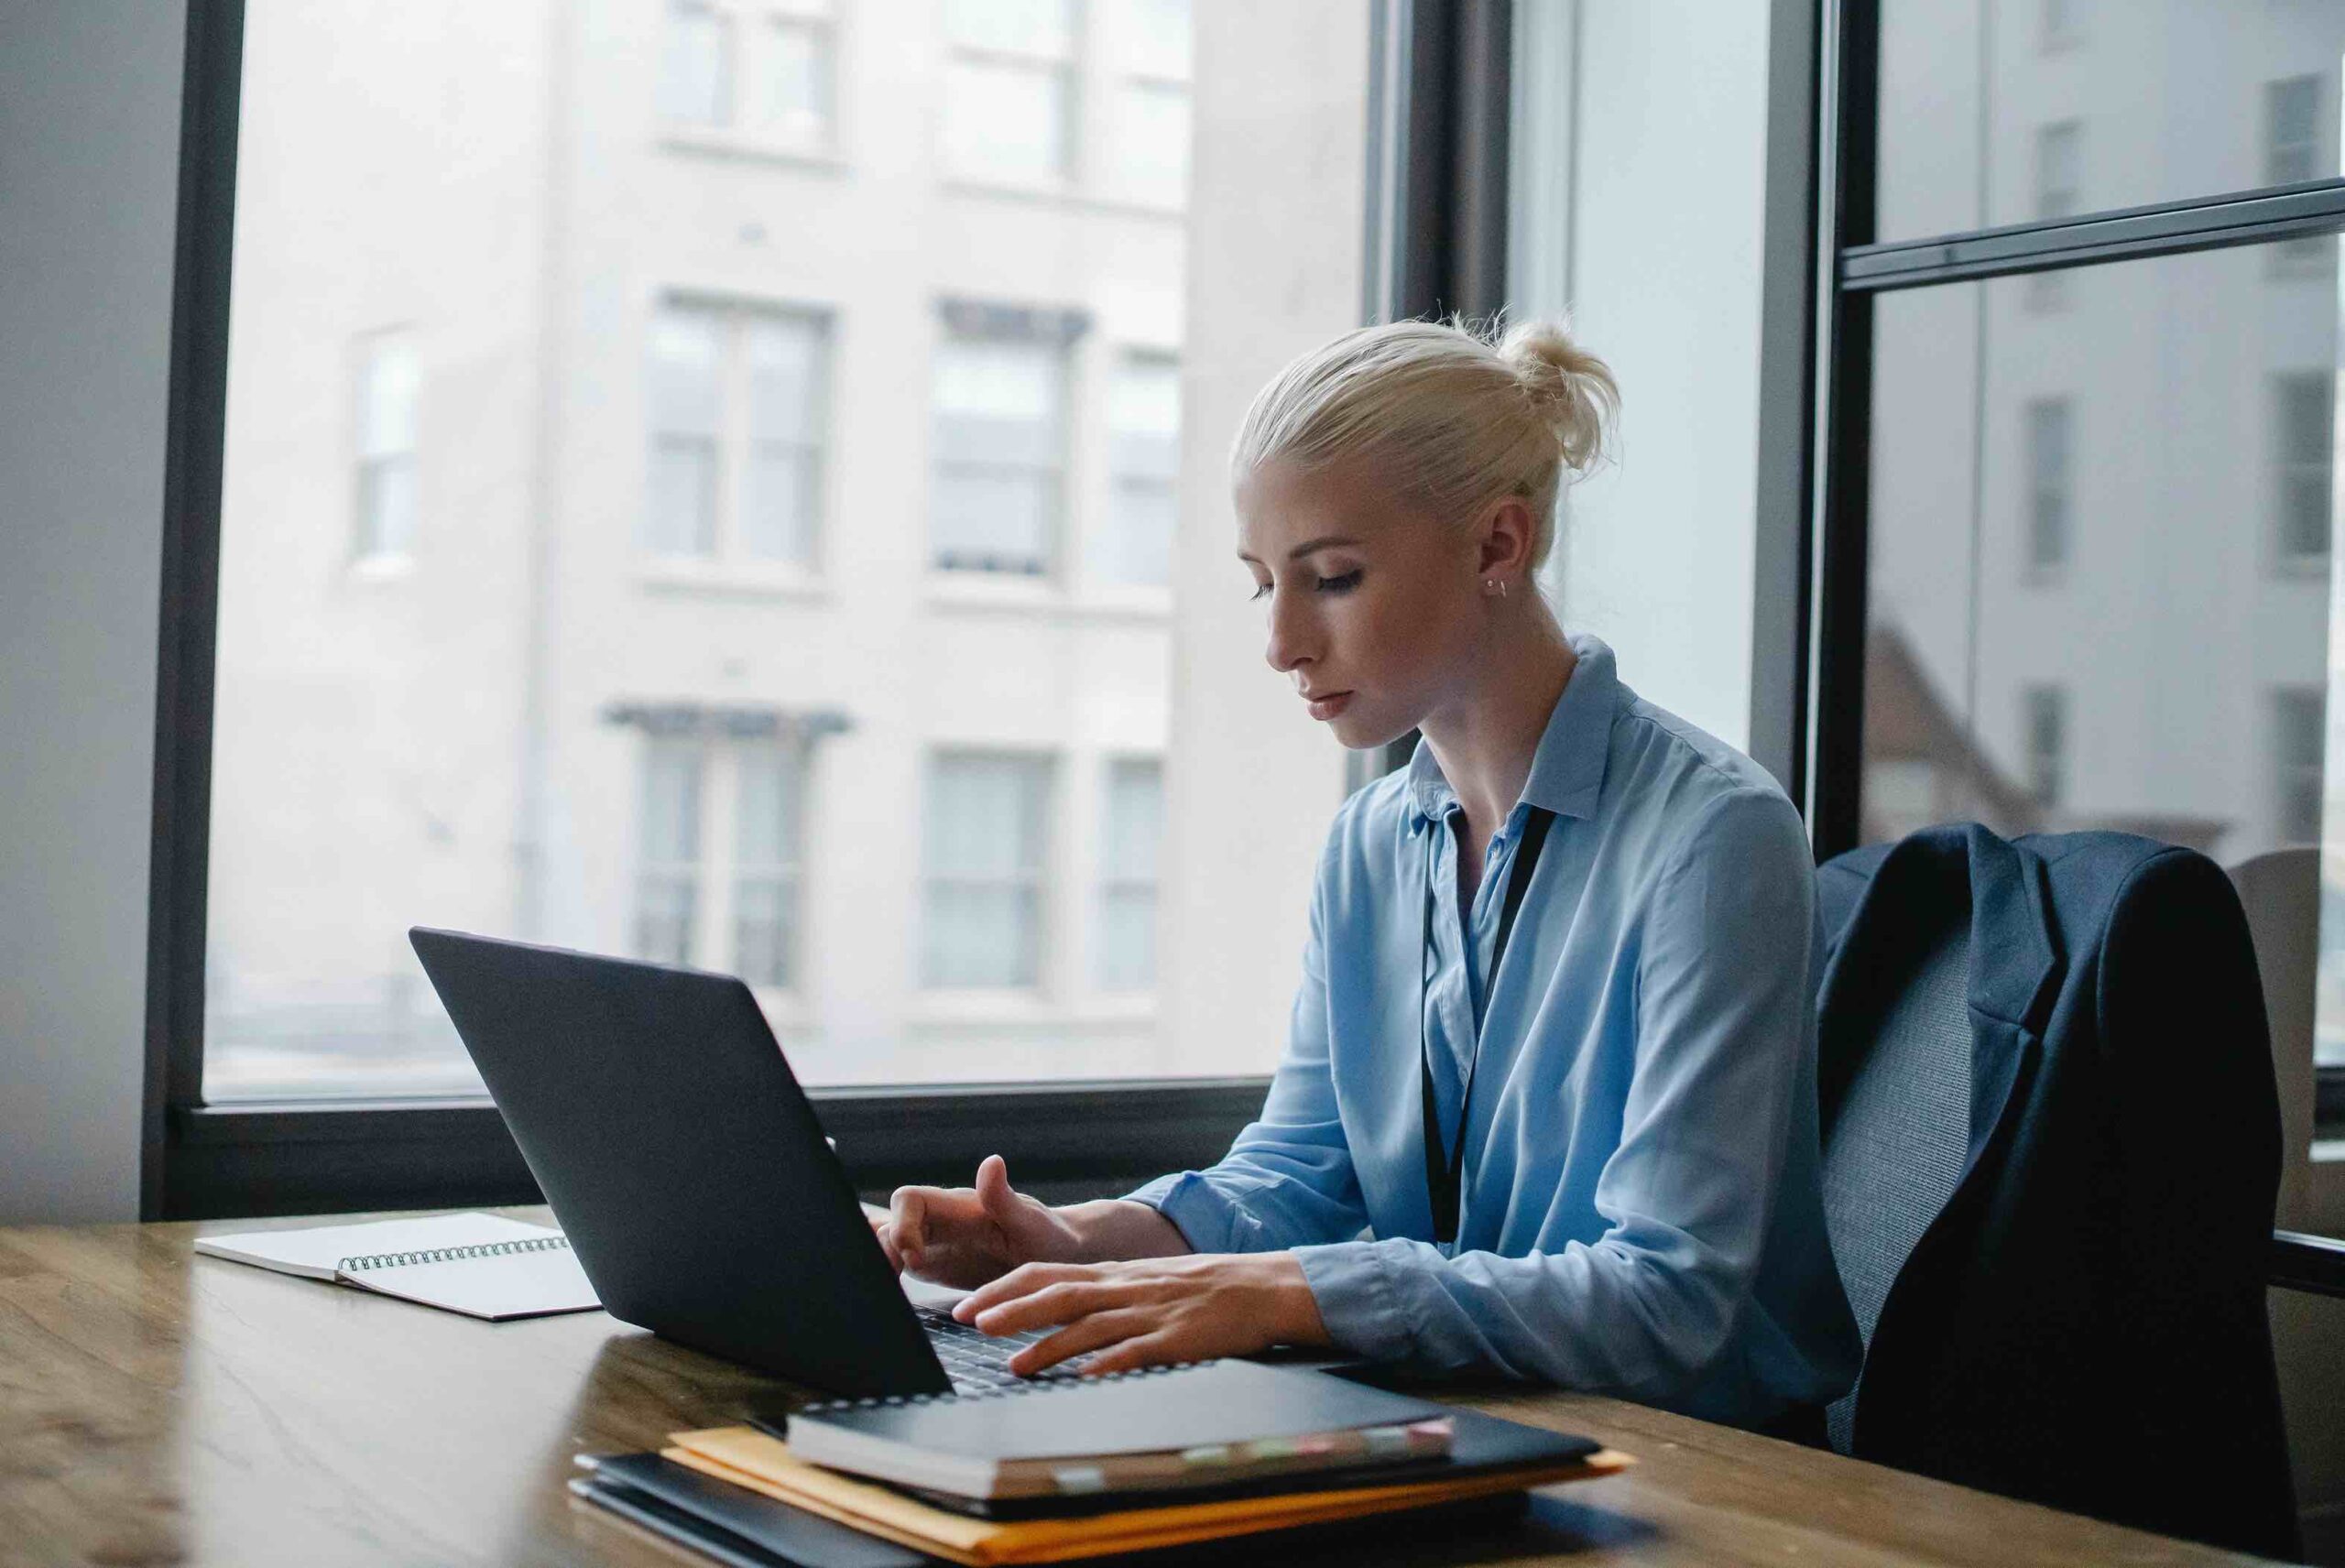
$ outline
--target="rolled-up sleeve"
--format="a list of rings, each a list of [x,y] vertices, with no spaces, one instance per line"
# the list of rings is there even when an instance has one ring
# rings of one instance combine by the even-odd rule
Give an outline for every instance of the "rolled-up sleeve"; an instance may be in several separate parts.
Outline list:
[[[1292,1008],[1288,1042],[1259,1117],[1239,1134],[1228,1154],[1210,1170],[1162,1176],[1127,1196],[1159,1209],[1198,1253],[1275,1250],[1358,1235],[1368,1219],[1339,1112],[1330,1062],[1325,906],[1328,862],[1323,855],[1312,901],[1303,977]]]
[[[1805,835],[1788,801],[1748,786],[1711,801],[1655,878],[1642,919],[1636,965],[1634,1062],[1618,1147],[1602,1166],[1593,1206],[1608,1228],[1596,1240],[1513,1258],[1475,1250],[1450,1257],[1429,1244],[1402,1238],[1297,1247],[1297,1254],[1335,1342],[1356,1354],[1442,1371],[1483,1368],[1652,1401],[1670,1401],[1713,1370],[1731,1342],[1766,1241],[1811,1025],[1809,977],[1815,931],[1813,876]]]

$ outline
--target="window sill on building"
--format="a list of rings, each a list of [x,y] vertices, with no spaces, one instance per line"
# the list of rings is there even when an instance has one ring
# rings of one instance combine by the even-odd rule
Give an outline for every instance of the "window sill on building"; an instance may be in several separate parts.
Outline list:
[[[350,561],[347,571],[348,579],[354,583],[378,583],[402,582],[411,577],[415,571],[414,558],[409,554],[387,552],[356,556]]]
[[[1125,620],[1156,623],[1169,620],[1173,609],[1172,590],[1155,585],[1112,586],[1085,583],[1067,585],[1048,578],[1014,573],[937,570],[930,574],[928,594],[933,605],[958,610],[1006,612],[1080,619]]]
[[[1096,213],[1123,215],[1176,223],[1185,221],[1185,201],[1162,201],[1129,194],[1109,194],[1089,191],[1069,181],[1026,181],[1005,176],[964,171],[945,179],[943,188],[951,193],[1017,201]]]
[[[1035,991],[981,989],[937,989],[915,993],[907,1002],[906,1020],[913,1026],[1018,1025],[1069,1028],[1129,1026],[1152,1022],[1158,1013],[1154,992],[1096,993],[1071,1001]]]
[[[847,171],[847,159],[834,147],[765,138],[749,132],[727,128],[670,125],[661,126],[660,146],[672,152],[795,168],[817,174],[838,175]]]
[[[650,556],[638,559],[637,579],[645,589],[657,592],[823,603],[834,598],[834,591],[825,577],[792,563],[706,558]]]

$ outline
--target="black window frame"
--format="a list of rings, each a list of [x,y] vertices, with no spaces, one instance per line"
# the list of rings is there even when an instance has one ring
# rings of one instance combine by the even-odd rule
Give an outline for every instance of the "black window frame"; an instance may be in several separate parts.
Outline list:
[[[140,1207],[142,1219],[222,1217],[540,1202],[540,1193],[487,1099],[207,1103],[202,1096],[204,967],[228,326],[245,0],[188,0],[167,445],[151,846]],[[1363,318],[1495,310],[1502,299],[1506,186],[1506,77],[1511,32],[1511,0],[1374,0],[1365,160],[1369,190]],[[1021,1185],[1047,1199],[1093,1194],[1216,1160],[1260,1108],[1270,1080],[1266,1076],[813,1089],[809,1094],[859,1187],[874,1192],[904,1181],[962,1180],[988,1151],[1014,1160]]]
[[[1873,302],[1881,292],[2003,277],[2045,276],[2100,264],[2345,233],[2345,178],[2233,191],[1888,242],[1876,241],[1881,0],[1812,0],[1819,46],[1813,113],[1818,141],[1818,198],[1813,210],[1818,309],[1816,380],[1810,398],[1817,480],[1810,544],[1804,764],[1794,798],[1801,800],[1818,863],[1860,844],[1874,318]],[[2319,1281],[2313,1287],[2345,1292],[2345,1247],[2330,1242],[2314,1257],[2310,1237],[2275,1236],[2274,1282]],[[2317,1070],[2316,1136],[2345,1137],[2345,1067]]]

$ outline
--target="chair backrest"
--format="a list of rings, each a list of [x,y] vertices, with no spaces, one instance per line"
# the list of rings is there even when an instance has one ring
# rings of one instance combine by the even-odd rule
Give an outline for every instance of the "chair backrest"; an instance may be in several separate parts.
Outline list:
[[[2227,869],[2246,916],[2255,951],[2267,1016],[2282,1120],[2282,1177],[2274,1223],[2283,1229],[2304,1229],[2311,1180],[2310,1153],[2315,1109],[2315,1021],[2320,891],[2319,849],[2304,845],[2255,855]]]
[[[1887,988],[1890,998],[1878,1018],[1831,1030],[1837,1049],[1860,1054],[1823,1132],[1823,1199],[1832,1248],[1863,1343],[1869,1347],[1885,1300],[1914,1248],[1950,1200],[1962,1176],[1968,1142],[1973,1041],[1966,997],[1969,941],[1969,910],[1962,909],[1886,959],[1905,964],[1904,980]],[[1861,1372],[1853,1388],[1827,1410],[1827,1433],[1838,1453],[1851,1453],[1856,1412],[1865,1391]]]

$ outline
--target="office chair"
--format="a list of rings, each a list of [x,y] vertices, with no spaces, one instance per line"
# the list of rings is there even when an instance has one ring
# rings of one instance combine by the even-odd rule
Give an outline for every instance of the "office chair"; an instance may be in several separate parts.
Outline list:
[[[1830,1444],[1841,1453],[2148,1529],[2291,1557],[2298,1538],[2263,1293],[2278,1170],[2278,1123],[2253,948],[2231,886],[2205,857],[2130,835],[2093,833],[2006,840],[1976,824],[1936,829],[1834,858],[1817,871],[1828,943],[1819,996],[1819,1083],[1827,1227],[1866,1350],[1856,1387],[1826,1412]]]

